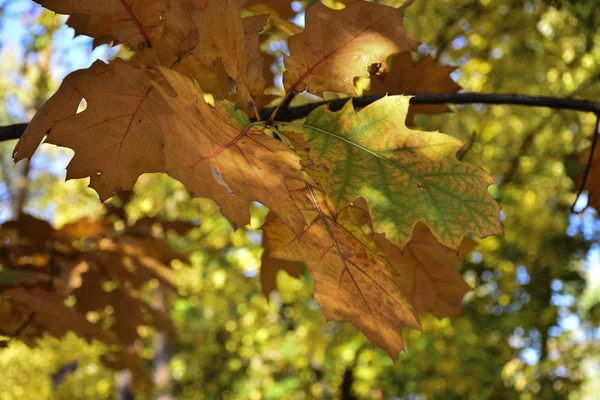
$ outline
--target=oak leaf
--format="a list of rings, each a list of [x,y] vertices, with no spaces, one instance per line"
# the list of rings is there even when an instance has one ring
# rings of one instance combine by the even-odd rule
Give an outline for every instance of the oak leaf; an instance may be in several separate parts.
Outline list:
[[[592,162],[584,187],[588,192],[588,205],[599,211],[600,209],[600,152],[597,147],[594,151]],[[578,158],[578,164],[582,166],[587,164],[593,147],[588,147],[579,153]],[[582,183],[584,178],[585,172],[582,172],[579,177],[577,184],[578,188]]]
[[[286,38],[290,35],[297,34],[301,32],[303,29],[291,20],[297,13],[292,8],[292,1],[288,0],[238,0],[239,6],[257,15],[267,15],[269,20],[270,29],[276,32]]]
[[[172,114],[163,116],[161,123],[166,137],[165,155],[167,172],[180,181],[195,195],[212,199],[220,206],[223,214],[235,226],[244,226],[250,222],[249,205],[250,201],[259,201],[275,213],[295,232],[301,232],[304,226],[304,219],[285,188],[285,181],[292,177],[310,182],[310,178],[302,171],[299,157],[283,143],[266,135],[251,124],[247,116],[230,102],[217,100],[214,108],[207,103],[191,81],[182,75],[162,67],[158,69],[170,88],[154,85],[172,109]]]
[[[44,332],[59,337],[70,330],[89,339],[96,339],[110,345],[119,361],[110,365],[133,370],[136,385],[145,385],[151,381],[134,357],[128,354],[127,346],[140,338],[139,325],[153,326],[175,338],[175,329],[168,315],[139,294],[150,280],[158,281],[161,288],[175,289],[173,272],[169,266],[173,259],[187,259],[182,254],[169,248],[164,239],[150,235],[156,224],[164,224],[155,218],[151,225],[146,217],[116,232],[113,224],[116,218],[126,216],[114,203],[109,210],[109,218],[100,220],[81,219],[56,230],[42,220],[23,214],[16,220],[0,225],[0,233],[7,239],[1,243],[0,260],[0,284],[2,291],[0,298],[0,334],[19,338],[32,345]],[[89,311],[94,311],[100,320],[92,322],[85,317]],[[66,298],[73,298],[76,304],[72,307],[65,304]],[[127,194],[119,192],[119,198],[127,202]],[[105,329],[110,321],[110,330]]]
[[[462,88],[449,76],[457,68],[438,64],[432,56],[426,56],[415,64],[410,53],[405,53],[393,57],[391,70],[380,75],[372,75],[370,90],[363,94],[367,95],[392,93],[396,94],[409,93],[449,93],[458,91]],[[418,113],[431,114],[438,114],[450,111],[449,107],[445,104],[435,104],[431,105],[411,105],[406,119],[407,125],[414,124],[414,115]]]
[[[188,11],[194,7],[194,0],[180,0],[176,1],[172,1],[169,8],[164,14],[163,22],[164,26],[162,37],[151,47],[135,53],[131,60],[135,65],[147,65],[145,66],[158,65],[173,67],[197,45],[199,40],[198,32]]]
[[[380,4],[391,7],[396,8],[400,10],[404,10],[412,4],[416,0],[370,0]],[[332,0],[336,3],[344,4],[342,5],[346,6],[355,3],[364,1],[366,0]],[[325,0],[320,0],[323,1]]]
[[[220,59],[227,74],[235,83],[235,101],[243,108],[253,109],[252,99],[261,95],[265,85],[263,74],[263,58],[259,50],[259,44],[258,35],[266,23],[268,15],[260,15],[241,19],[240,10],[236,0],[229,0],[219,1],[205,0],[201,5],[190,11],[199,33],[201,39],[196,47],[192,52],[204,66],[211,69],[216,61]]]
[[[307,189],[306,183],[294,181],[290,183],[290,190],[307,219],[308,227],[299,237],[278,219],[267,221],[262,227],[264,234],[263,245],[265,249],[264,260],[272,259],[306,263],[315,281],[315,298],[321,307],[327,320],[340,320],[350,322],[360,329],[372,343],[384,349],[395,360],[398,354],[404,347],[402,336],[403,325],[420,330],[421,326],[417,315],[398,287],[394,283],[394,271],[385,258],[370,250],[376,243],[364,244],[365,236],[357,237],[353,235],[354,227],[348,227],[349,224],[356,225],[357,221],[347,220],[344,226],[335,221],[327,210],[325,204],[318,201],[318,196],[313,189]]]
[[[16,220],[7,221],[0,226],[0,232],[5,238],[9,238],[8,245],[24,248],[24,251],[35,252],[43,252],[48,250],[46,240],[55,232],[51,225],[45,221],[21,212]]]
[[[169,0],[72,0],[34,0],[44,7],[60,14],[68,14],[72,16],[67,20],[68,25],[75,29],[75,33],[95,37],[95,44],[107,43],[113,41],[117,44],[127,43],[133,48],[139,50],[152,45],[159,40],[163,32],[163,15],[169,6]]]
[[[29,123],[24,133],[19,140],[13,152],[13,157],[16,163],[25,158],[31,158],[44,138],[59,120],[75,115],[83,97],[77,90],[71,81],[80,79],[87,74],[86,70],[79,70],[73,72],[67,76],[56,92],[45,102],[41,109],[37,112]]]
[[[277,276],[280,271],[284,271],[294,278],[299,278],[301,274],[303,263],[295,261],[279,260],[269,258],[265,258],[262,260],[260,272],[261,287],[263,295],[268,298],[271,292],[275,291],[277,288]]]
[[[67,179],[90,177],[90,186],[98,192],[101,200],[109,198],[117,191],[131,189],[140,175],[147,172],[162,172],[164,168],[163,145],[163,135],[156,119],[167,108],[160,97],[153,93],[149,78],[143,68],[136,68],[117,58],[109,65],[97,60],[88,70],[74,72],[66,77],[60,88],[29,125],[16,149],[16,159],[31,158],[35,145],[40,143],[44,135],[48,134],[46,142],[73,149],[76,153],[67,168]],[[74,107],[75,99],[86,99],[87,108],[78,114]]]
[[[30,313],[34,313],[36,325],[41,325],[51,334],[59,338],[70,330],[76,332],[81,336],[87,339],[96,339],[108,344],[116,344],[116,341],[109,336],[101,327],[88,321],[83,315],[79,314],[64,304],[64,299],[56,295],[41,288],[35,288],[27,290],[20,287],[6,289],[2,292],[2,296],[10,299],[10,301],[25,308]]]
[[[199,61],[195,55],[191,54],[184,57],[171,69],[191,78],[197,82],[203,93],[210,93],[214,95],[218,98],[234,101],[234,93],[232,93],[230,79],[224,67],[221,59],[217,59],[211,68],[207,67]]]
[[[120,281],[111,279],[103,270],[107,271],[123,269],[121,260],[116,259],[106,259],[118,263],[99,264],[90,268],[82,274],[81,286],[76,288],[70,293],[77,299],[74,308],[79,314],[85,315],[89,312],[95,312],[103,314],[107,307],[111,308],[110,318],[111,322],[110,331],[121,346],[125,347],[130,345],[139,338],[138,327],[144,325],[156,327],[174,334],[174,329],[169,321],[166,326],[157,326],[157,320],[164,323],[165,319],[159,318],[155,319],[150,304],[141,299],[140,294],[136,291],[120,285]],[[115,287],[109,291],[104,289],[105,284]]]
[[[46,282],[50,281],[50,277],[46,274],[32,271],[8,269],[0,269],[0,290],[5,287],[18,286],[23,286],[34,285],[42,282]]]
[[[302,92],[307,86],[310,93],[320,96],[326,91],[331,91],[351,94],[355,93],[354,82],[355,77],[369,77],[368,69],[372,64],[383,63],[392,54],[415,51],[419,42],[403,28],[403,15],[401,11],[377,4],[360,1],[340,10],[333,10],[320,3],[312,5],[306,12],[306,30],[289,38],[289,51],[291,55],[284,58],[286,70],[283,76],[284,89],[288,92],[294,89]]]
[[[427,227],[422,223],[416,223],[411,239],[402,250],[390,242],[381,234],[375,235],[375,240],[386,252],[391,264],[399,274],[394,280],[418,313],[432,312],[437,318],[455,317],[461,314],[461,303],[464,296],[471,289],[456,269],[456,263],[463,258],[476,246],[475,242],[468,238],[462,240],[458,254],[440,244]]]
[[[332,112],[325,106],[319,107],[309,114],[302,127],[310,146],[309,161],[330,171],[326,188],[327,202],[333,213],[337,213],[360,196],[366,198],[373,221],[375,232],[384,233],[395,244],[402,247],[409,241],[415,223],[421,221],[427,225],[441,244],[456,251],[465,235],[472,232],[478,236],[501,235],[500,207],[487,191],[487,187],[494,183],[494,179],[479,167],[458,161],[454,156],[462,146],[462,142],[450,136],[435,132],[421,132],[408,129],[404,123],[409,103],[409,96],[387,96],[356,112],[349,100],[339,112]]]
[[[240,7],[248,9],[257,12],[270,14],[268,13],[275,12],[280,17],[287,20],[295,16],[296,14],[292,8],[292,0],[237,0]]]

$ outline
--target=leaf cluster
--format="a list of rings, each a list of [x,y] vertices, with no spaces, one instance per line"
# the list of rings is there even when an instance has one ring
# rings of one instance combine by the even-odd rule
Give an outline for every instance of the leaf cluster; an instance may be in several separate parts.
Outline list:
[[[296,95],[347,97],[357,94],[357,81],[367,80],[371,93],[452,90],[459,89],[448,76],[452,68],[438,66],[429,57],[415,64],[410,55],[420,43],[403,27],[403,7],[351,0],[339,11],[320,1],[307,7],[304,30],[286,19],[291,9],[280,3],[195,0],[135,0],[128,4],[115,0],[100,3],[89,0],[38,0],[41,5],[60,13],[71,14],[68,23],[77,33],[92,36],[96,43],[124,44],[134,52],[130,60],[116,59],[107,64],[98,61],[89,68],[71,73],[35,116],[14,152],[15,160],[31,157],[41,141],[73,149],[76,154],[67,168],[67,178],[88,178],[102,201],[123,190],[131,190],[141,173],[164,172],[181,181],[193,195],[213,199],[235,228],[250,223],[249,202],[259,201],[273,212],[263,227],[265,276],[282,269],[293,271],[304,262],[315,278],[315,296],[327,318],[352,322],[394,359],[403,347],[402,326],[420,329],[419,313],[431,311],[439,318],[459,314],[461,300],[468,287],[453,267],[458,258],[474,246],[469,236],[502,235],[498,205],[486,189],[495,181],[482,169],[455,159],[463,143],[443,133],[414,131],[406,127],[415,112],[439,113],[447,108],[409,109],[409,97],[389,95],[358,111],[349,100],[341,111],[334,112],[322,105],[302,120],[290,122],[277,121],[277,111],[289,106]],[[268,49],[285,40],[290,54],[284,56],[283,88],[272,90],[272,53]],[[272,103],[277,108],[270,118],[260,121],[261,110]]]
[[[21,214],[17,220],[7,222],[0,227],[0,234],[3,238],[0,262],[0,307],[3,323],[0,332],[3,336],[17,338],[31,345],[45,333],[59,337],[70,331],[86,339],[98,341],[106,345],[109,351],[103,360],[114,369],[131,369],[136,376],[136,382],[141,388],[152,383],[138,362],[134,344],[140,339],[140,327],[151,327],[168,333],[173,339],[177,335],[168,314],[150,301],[149,289],[175,291],[174,271],[169,266],[173,259],[186,259],[185,255],[170,248],[165,241],[164,232],[174,229],[183,233],[193,227],[181,222],[165,222],[149,217],[143,218],[132,224],[125,224],[122,207],[112,206],[105,218],[94,220],[83,218],[56,230],[46,222],[26,214]]]

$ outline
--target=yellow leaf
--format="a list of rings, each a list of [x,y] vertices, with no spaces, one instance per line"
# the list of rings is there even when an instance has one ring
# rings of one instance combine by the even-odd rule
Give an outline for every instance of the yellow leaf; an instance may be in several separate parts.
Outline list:
[[[278,16],[286,20],[290,19],[296,14],[292,8],[292,0],[237,0],[240,7],[249,9],[253,11],[257,11],[262,12],[265,10],[260,8],[258,10],[255,8],[256,6],[260,7],[264,6],[265,8],[269,9],[278,14]]]

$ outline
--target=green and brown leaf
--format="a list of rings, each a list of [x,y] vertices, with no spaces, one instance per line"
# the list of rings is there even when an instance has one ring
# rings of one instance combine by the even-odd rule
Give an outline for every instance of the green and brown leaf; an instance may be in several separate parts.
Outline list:
[[[339,112],[332,112],[325,106],[320,107],[309,114],[302,128],[310,147],[309,162],[319,165],[331,172],[326,185],[326,200],[331,210],[336,214],[359,197],[366,198],[372,216],[375,231],[386,235],[393,243],[401,247],[409,241],[415,224],[420,221],[426,224],[441,244],[457,251],[461,241],[466,234],[473,233],[480,237],[503,234],[499,215],[500,207],[487,191],[487,187],[495,181],[480,168],[457,160],[454,156],[463,144],[455,138],[436,132],[412,131],[404,125],[410,98],[399,96],[387,96],[356,112],[350,100]]]

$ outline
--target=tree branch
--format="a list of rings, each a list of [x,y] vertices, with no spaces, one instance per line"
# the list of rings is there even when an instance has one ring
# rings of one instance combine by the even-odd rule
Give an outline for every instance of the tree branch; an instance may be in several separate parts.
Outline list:
[[[595,102],[583,99],[575,99],[562,97],[532,96],[520,94],[492,94],[466,92],[462,93],[404,93],[412,96],[410,104],[473,104],[518,105],[571,110],[600,113],[600,102]],[[276,121],[290,121],[307,116],[313,110],[325,104],[329,104],[329,108],[333,111],[339,110],[350,98],[324,101],[286,109],[280,109],[275,117]],[[383,97],[383,95],[372,95],[352,98],[354,106],[358,108],[364,107]],[[275,108],[266,108],[260,111],[261,118],[267,119]]]
[[[0,127],[0,142],[16,139],[19,139],[23,134],[28,125],[27,123],[13,124],[15,125],[4,126]]]
[[[403,93],[412,96],[410,104],[483,104],[506,105],[518,105],[536,107],[545,107],[555,109],[572,110],[600,114],[600,102],[562,97],[534,96],[519,94],[491,94],[466,92],[464,93]],[[333,111],[339,110],[350,98],[323,101],[290,108],[280,108],[273,120],[280,121],[289,121],[305,117],[313,110],[325,104],[329,104],[329,108]],[[28,125],[25,122],[8,126],[0,127],[0,142],[20,138]],[[385,96],[383,95],[352,97],[353,104],[357,108],[362,108]],[[263,108],[260,112],[261,119],[267,120],[276,108],[274,106],[269,108]]]

